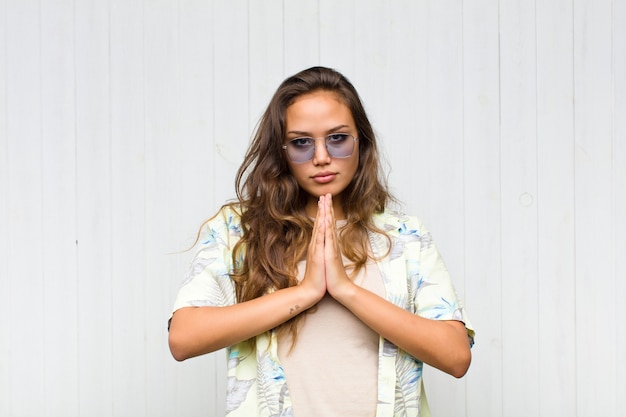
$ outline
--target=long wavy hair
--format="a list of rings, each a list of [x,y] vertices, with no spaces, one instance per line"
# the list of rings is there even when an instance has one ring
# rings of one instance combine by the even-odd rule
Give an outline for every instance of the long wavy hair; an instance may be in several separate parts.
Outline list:
[[[243,162],[237,173],[236,180],[237,201],[229,203],[241,213],[242,236],[234,248],[232,255],[235,268],[231,276],[235,284],[237,301],[242,302],[260,297],[271,291],[298,285],[297,274],[297,262],[305,258],[314,223],[307,215],[305,208],[308,196],[299,186],[288,167],[286,154],[282,148],[286,135],[286,110],[299,96],[318,91],[333,92],[350,109],[357,128],[359,152],[358,168],[352,181],[343,192],[342,203],[347,222],[339,233],[341,252],[349,260],[354,269],[353,275],[364,266],[370,256],[368,231],[384,233],[373,224],[372,216],[383,211],[389,202],[393,200],[382,172],[375,135],[357,91],[347,78],[335,70],[323,67],[312,67],[287,78],[278,88],[260,120]],[[304,315],[300,314],[280,326],[279,330],[288,330],[292,335],[294,343],[297,336],[297,322]]]

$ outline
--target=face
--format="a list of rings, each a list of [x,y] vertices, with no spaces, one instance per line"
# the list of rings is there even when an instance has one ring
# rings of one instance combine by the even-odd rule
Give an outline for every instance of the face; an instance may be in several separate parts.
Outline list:
[[[315,215],[317,208],[317,202],[320,196],[329,193],[333,196],[335,215],[339,218],[343,217],[341,210],[341,203],[342,193],[351,182],[356,172],[358,165],[358,142],[354,142],[354,150],[350,156],[343,158],[334,158],[330,156],[323,140],[315,140],[315,151],[312,159],[306,162],[300,163],[293,162],[287,157],[289,169],[301,188],[310,196],[307,205],[307,214]],[[286,110],[286,132],[285,144],[291,140],[300,137],[323,138],[334,133],[345,133],[357,137],[357,131],[352,114],[348,107],[340,101],[335,93],[326,91],[320,91],[299,96]]]

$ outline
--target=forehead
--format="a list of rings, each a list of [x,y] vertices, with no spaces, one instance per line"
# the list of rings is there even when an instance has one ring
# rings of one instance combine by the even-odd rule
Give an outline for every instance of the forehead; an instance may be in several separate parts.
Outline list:
[[[286,114],[286,125],[287,131],[297,130],[298,132],[314,134],[323,133],[335,126],[343,125],[354,128],[354,122],[351,111],[337,93],[329,91],[318,91],[302,95],[296,98],[292,104],[287,107]]]

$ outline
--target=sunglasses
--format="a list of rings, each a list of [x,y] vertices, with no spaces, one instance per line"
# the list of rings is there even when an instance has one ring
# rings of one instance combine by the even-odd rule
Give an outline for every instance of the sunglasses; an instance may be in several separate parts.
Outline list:
[[[333,133],[323,138],[299,137],[291,140],[281,147],[286,151],[290,160],[295,163],[302,163],[312,160],[315,154],[315,146],[316,140],[324,139],[326,149],[329,155],[333,158],[346,158],[352,155],[354,149],[354,145],[357,140],[353,135],[345,133]]]

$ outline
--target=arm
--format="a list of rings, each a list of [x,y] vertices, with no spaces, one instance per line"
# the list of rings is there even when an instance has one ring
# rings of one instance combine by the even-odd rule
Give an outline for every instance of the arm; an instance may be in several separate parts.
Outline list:
[[[171,352],[175,359],[179,361],[211,352],[251,338],[277,326],[297,315],[314,305],[317,300],[315,292],[305,285],[283,289],[253,300],[224,307],[187,307],[177,310],[172,317],[169,335],[169,344]]]
[[[347,308],[361,320],[379,334],[416,358],[453,376],[460,378],[466,373],[471,361],[471,352],[464,324],[459,321],[432,320],[415,315],[360,287],[350,282],[340,290],[335,291],[333,297]]]

